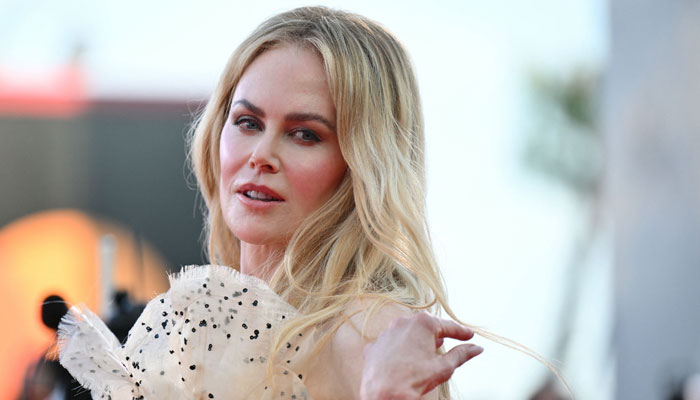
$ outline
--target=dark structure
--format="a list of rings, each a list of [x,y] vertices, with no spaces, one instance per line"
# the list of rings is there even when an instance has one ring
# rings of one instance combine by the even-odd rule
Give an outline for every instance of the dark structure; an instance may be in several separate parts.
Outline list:
[[[0,115],[0,186],[3,195],[0,210],[0,227],[30,213],[53,208],[73,208],[123,224],[141,238],[153,244],[165,258],[170,269],[178,269],[180,265],[201,264],[204,260],[200,238],[202,218],[197,202],[194,180],[185,164],[185,136],[200,104],[123,101],[99,101],[86,104],[83,111],[71,116],[16,116]]]

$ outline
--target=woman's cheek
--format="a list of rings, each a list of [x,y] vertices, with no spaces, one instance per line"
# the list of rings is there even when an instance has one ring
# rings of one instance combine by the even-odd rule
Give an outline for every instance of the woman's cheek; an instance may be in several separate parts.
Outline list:
[[[247,160],[246,153],[246,142],[236,137],[235,132],[231,131],[232,127],[227,125],[222,132],[222,133],[219,145],[219,158],[222,178],[228,178],[235,174]]]
[[[308,160],[308,162],[303,168],[299,168],[292,174],[289,177],[297,195],[305,204],[305,209],[310,212],[316,210],[334,194],[344,175],[346,167],[343,161],[336,160],[335,157],[324,157],[320,159]]]
[[[222,131],[220,139],[219,148],[219,155],[222,173],[227,169],[224,167],[230,164],[233,155],[231,151],[231,142],[230,125],[226,125]]]

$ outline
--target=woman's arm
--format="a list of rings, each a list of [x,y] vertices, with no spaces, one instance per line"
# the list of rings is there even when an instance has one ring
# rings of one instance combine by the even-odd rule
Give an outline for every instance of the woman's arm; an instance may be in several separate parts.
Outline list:
[[[319,398],[343,398],[368,400],[399,399],[438,399],[436,386],[450,378],[455,369],[482,351],[481,347],[470,344],[460,344],[442,356],[437,351],[446,336],[460,340],[469,340],[473,335],[471,330],[454,322],[438,318],[424,312],[415,314],[405,307],[394,305],[387,305],[374,314],[365,327],[365,336],[361,333],[366,315],[364,311],[358,312],[339,328],[317,361],[315,372],[315,385]],[[368,309],[361,306],[358,310]]]

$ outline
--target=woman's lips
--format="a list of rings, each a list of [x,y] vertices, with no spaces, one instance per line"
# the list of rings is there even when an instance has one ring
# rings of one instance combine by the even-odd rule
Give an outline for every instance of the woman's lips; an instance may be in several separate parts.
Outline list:
[[[236,191],[237,196],[242,203],[253,208],[267,208],[279,204],[284,201],[281,195],[268,187],[263,185],[257,185],[250,183],[241,185]]]
[[[258,185],[250,183],[246,183],[238,187],[236,191],[238,193],[243,194],[250,198],[259,200],[268,201],[284,201],[281,195],[276,192],[268,187],[263,185]]]
[[[251,191],[247,191],[243,192],[245,196],[254,200],[269,201],[281,201],[278,199],[274,198],[274,197],[262,192],[250,190]]]

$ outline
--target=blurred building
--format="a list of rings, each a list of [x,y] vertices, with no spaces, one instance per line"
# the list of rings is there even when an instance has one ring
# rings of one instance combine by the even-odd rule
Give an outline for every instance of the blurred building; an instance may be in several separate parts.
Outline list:
[[[193,176],[187,183],[190,172],[185,165],[185,136],[199,105],[173,101],[115,100],[87,100],[83,95],[79,69],[70,66],[40,81],[44,86],[31,85],[33,78],[0,75],[0,82],[30,82],[29,86],[0,85],[0,182],[2,186],[2,202],[0,206],[0,227],[15,219],[41,210],[57,208],[73,208],[123,224],[139,236],[154,244],[172,268],[177,269],[181,265],[201,263],[204,259],[199,240],[202,224],[201,212],[196,207],[196,193]]]
[[[695,1],[611,0],[611,42],[605,111],[605,125],[609,142],[610,191],[615,223],[615,332],[617,399],[647,400],[669,398],[674,382],[700,368],[700,209],[700,8],[700,3]]]

